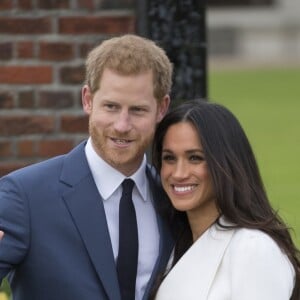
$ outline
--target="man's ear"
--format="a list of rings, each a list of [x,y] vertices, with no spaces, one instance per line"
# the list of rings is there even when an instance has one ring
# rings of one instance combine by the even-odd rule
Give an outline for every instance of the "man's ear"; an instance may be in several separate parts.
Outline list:
[[[167,112],[170,104],[170,96],[168,95],[166,95],[161,101],[158,105],[158,106],[157,123],[161,121]]]
[[[82,103],[83,109],[86,114],[90,115],[90,114],[92,110],[92,102],[93,98],[92,94],[88,85],[84,85],[82,89]]]

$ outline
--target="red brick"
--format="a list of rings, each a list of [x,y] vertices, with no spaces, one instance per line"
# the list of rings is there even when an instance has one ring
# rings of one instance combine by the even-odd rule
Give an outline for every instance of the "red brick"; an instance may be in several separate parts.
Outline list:
[[[7,157],[11,155],[12,155],[12,149],[11,142],[9,141],[0,141],[0,158]]]
[[[86,57],[90,50],[92,50],[93,47],[96,46],[94,43],[83,43],[79,45],[79,54],[81,58],[86,58]]]
[[[59,61],[69,60],[73,58],[73,49],[72,44],[68,43],[54,42],[44,42],[40,43],[40,53],[39,57],[44,60]]]
[[[28,10],[33,8],[32,1],[33,0],[19,0],[18,3],[19,8],[26,10]]]
[[[9,109],[14,107],[14,100],[12,94],[9,92],[0,92],[0,109]]]
[[[36,155],[35,148],[35,142],[31,140],[22,140],[17,143],[18,153],[19,157],[23,158],[26,157],[33,157]]]
[[[73,95],[71,92],[55,91],[43,91],[38,94],[38,107],[43,108],[49,108],[56,109],[72,107],[74,104]]]
[[[68,140],[47,140],[43,141],[38,142],[38,156],[43,157],[50,157],[66,153],[70,151],[73,147],[73,145],[72,141]]]
[[[23,162],[19,162],[15,161],[17,162],[1,162],[0,165],[0,177],[1,177],[13,171],[23,167],[27,165],[29,165]]]
[[[29,41],[22,41],[17,43],[17,56],[20,58],[33,58],[34,56],[34,46],[33,42]]]
[[[118,34],[134,32],[134,18],[131,16],[119,16],[115,17],[103,16],[79,16],[77,17],[61,17],[59,20],[59,32],[65,34],[89,34],[93,33],[104,34]]]
[[[87,133],[88,131],[88,117],[84,115],[85,116],[76,116],[66,115],[61,117],[61,131],[67,133]]]
[[[13,6],[13,0],[1,0],[0,3],[0,10],[2,10],[11,9]]]
[[[52,68],[49,66],[44,66],[0,66],[0,83],[19,84],[35,84],[52,83]]]
[[[75,104],[76,102],[78,107],[82,107],[82,94],[81,87],[78,91],[78,93],[76,95]]]
[[[104,9],[113,9],[130,8],[134,8],[134,4],[136,3],[136,0],[120,0],[116,1],[108,0],[101,0],[101,8]]]
[[[91,10],[95,8],[94,1],[92,0],[78,0],[78,4],[79,8],[83,8]]]
[[[55,124],[54,117],[50,116],[21,116],[18,115],[14,116],[0,116],[0,135],[7,136],[15,135],[32,134],[38,134],[53,133],[55,129]]]
[[[85,69],[83,65],[82,66],[72,67],[62,67],[59,73],[61,82],[65,84],[79,84],[83,83],[85,76]]]
[[[13,47],[12,43],[0,43],[0,60],[10,60],[12,58],[13,54]]]
[[[34,108],[35,104],[34,96],[34,92],[32,90],[30,91],[23,91],[19,92],[19,107],[22,108]]]
[[[36,34],[51,33],[51,18],[49,17],[43,17],[37,18],[29,17],[31,18],[19,17],[0,17],[0,33],[11,34]]]
[[[40,8],[47,9],[54,9],[69,8],[69,0],[38,0],[37,2],[37,6]]]

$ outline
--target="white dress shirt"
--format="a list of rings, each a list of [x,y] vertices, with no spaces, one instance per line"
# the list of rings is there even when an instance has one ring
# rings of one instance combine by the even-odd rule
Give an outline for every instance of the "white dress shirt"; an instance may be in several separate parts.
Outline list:
[[[138,264],[136,286],[136,295],[135,299],[139,300],[143,297],[146,287],[151,275],[159,253],[159,234],[155,210],[153,206],[153,201],[146,173],[146,156],[144,156],[143,162],[137,171],[130,177],[135,183],[132,194],[132,197],[136,212],[138,229],[139,247]],[[115,260],[115,262],[118,254],[119,236],[119,204],[122,192],[121,184],[126,177],[121,173],[105,162],[95,151],[89,138],[85,148],[86,157],[93,177],[99,192],[103,200],[104,208]]]

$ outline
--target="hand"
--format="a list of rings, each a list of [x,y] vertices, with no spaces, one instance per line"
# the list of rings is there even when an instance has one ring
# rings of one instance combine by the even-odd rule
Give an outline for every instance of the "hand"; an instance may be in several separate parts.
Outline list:
[[[4,232],[0,230],[0,241],[1,241],[4,235]]]

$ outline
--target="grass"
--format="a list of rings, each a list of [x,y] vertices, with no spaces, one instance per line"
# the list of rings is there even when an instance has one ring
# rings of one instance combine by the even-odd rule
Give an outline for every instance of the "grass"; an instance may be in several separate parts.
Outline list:
[[[213,70],[209,72],[209,100],[223,104],[235,114],[241,123],[253,147],[265,185],[268,195],[273,206],[287,223],[294,230],[293,237],[296,244],[300,247],[300,178],[300,103],[300,68],[271,68],[267,69]]]

